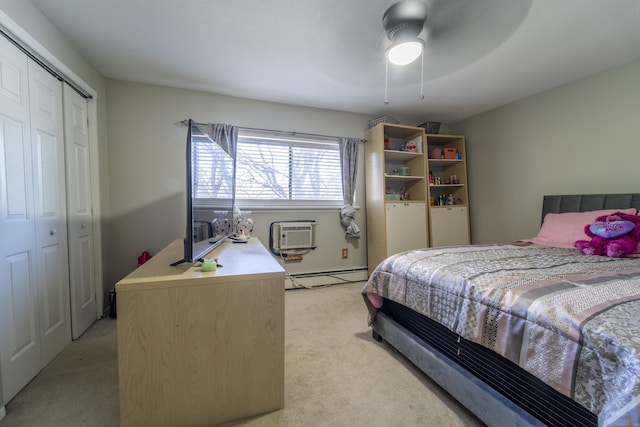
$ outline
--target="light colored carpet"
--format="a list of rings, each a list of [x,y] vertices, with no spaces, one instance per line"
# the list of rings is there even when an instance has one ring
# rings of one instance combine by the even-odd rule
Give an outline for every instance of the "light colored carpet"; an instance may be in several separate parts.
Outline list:
[[[477,426],[483,425],[387,344],[373,341],[366,320],[366,309],[360,293],[363,283],[349,283],[320,288],[289,290],[285,292],[285,408],[271,413],[225,424],[231,426]],[[19,394],[6,407],[8,416],[0,423],[0,427],[29,426],[118,426],[116,323],[113,319],[104,319],[95,323],[79,340],[72,343]]]
[[[118,396],[116,319],[105,318],[96,322],[77,340],[72,342],[48,365],[6,406],[7,416],[0,423],[0,427],[50,427],[74,426],[113,427],[119,425],[119,407]]]

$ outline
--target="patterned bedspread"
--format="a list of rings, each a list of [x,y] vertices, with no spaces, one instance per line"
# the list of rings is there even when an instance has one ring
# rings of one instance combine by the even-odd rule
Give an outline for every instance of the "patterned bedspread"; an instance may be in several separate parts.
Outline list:
[[[416,250],[392,256],[378,266],[362,291],[376,305],[382,302],[381,297],[398,302],[439,322],[464,338],[482,345],[512,361],[599,416],[600,425],[640,425],[640,258],[617,259],[583,255],[573,249],[551,248],[532,245],[480,245]]]

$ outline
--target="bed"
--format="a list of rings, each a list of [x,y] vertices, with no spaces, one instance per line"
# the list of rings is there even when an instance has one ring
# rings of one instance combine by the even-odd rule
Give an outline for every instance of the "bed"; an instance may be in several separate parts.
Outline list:
[[[586,237],[582,229],[600,214],[621,211],[635,214],[640,207],[640,194],[544,196],[542,211],[543,224],[538,235],[531,239],[503,245],[478,245],[414,250],[391,256],[378,265],[362,290],[374,338],[388,342],[485,423],[491,426],[597,426],[617,426],[640,425],[640,257],[612,258],[584,255],[572,247],[575,240]]]

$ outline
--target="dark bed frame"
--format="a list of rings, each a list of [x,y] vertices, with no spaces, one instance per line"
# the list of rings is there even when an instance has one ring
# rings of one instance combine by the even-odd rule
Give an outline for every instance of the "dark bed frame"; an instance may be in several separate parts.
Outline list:
[[[513,363],[483,347],[460,337],[436,322],[399,304],[385,299],[382,307],[375,316],[372,326],[374,339],[378,341],[385,340],[481,420],[489,426],[598,426],[597,416],[558,392]],[[542,220],[547,213],[580,212],[608,209],[640,208],[640,194],[554,195],[543,197]]]

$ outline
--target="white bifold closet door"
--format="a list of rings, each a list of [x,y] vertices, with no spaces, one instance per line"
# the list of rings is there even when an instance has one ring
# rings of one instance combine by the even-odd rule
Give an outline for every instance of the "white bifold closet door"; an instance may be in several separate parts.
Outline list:
[[[0,143],[0,357],[4,401],[9,401],[47,364],[71,341],[67,233],[65,169],[62,104],[62,83],[36,64],[4,38],[0,37]]]
[[[72,338],[76,339],[96,320],[97,316],[93,230],[93,215],[91,202],[90,157],[88,123],[88,110],[87,101],[68,85],[64,85],[63,91],[64,99],[65,134],[66,155],[68,231],[70,262],[70,277],[72,324]]]

